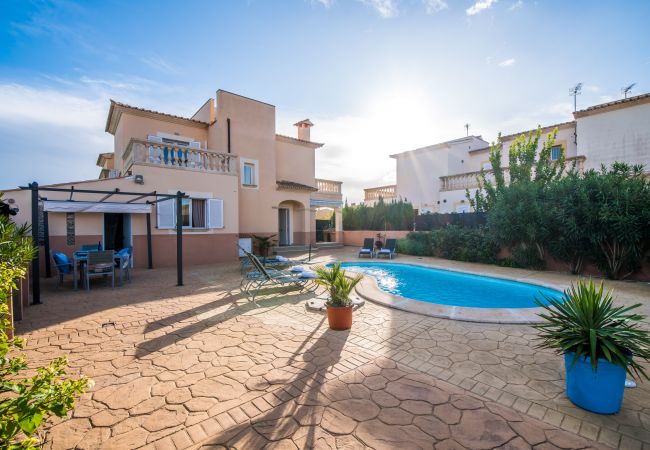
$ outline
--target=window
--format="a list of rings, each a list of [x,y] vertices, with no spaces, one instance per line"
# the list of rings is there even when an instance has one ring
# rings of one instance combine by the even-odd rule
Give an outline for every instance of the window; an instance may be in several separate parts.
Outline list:
[[[492,166],[490,161],[486,161],[488,162],[483,162],[481,166],[482,170],[489,171],[487,170],[492,170]]]
[[[558,160],[559,159],[562,152],[562,146],[560,145],[556,145],[551,148],[551,160],[554,161]]]
[[[206,228],[206,203],[204,199],[188,199],[184,198],[182,201],[182,226],[188,228]]]
[[[243,184],[246,185],[250,186],[254,186],[256,185],[255,178],[255,165],[252,163],[244,163],[243,169]]]

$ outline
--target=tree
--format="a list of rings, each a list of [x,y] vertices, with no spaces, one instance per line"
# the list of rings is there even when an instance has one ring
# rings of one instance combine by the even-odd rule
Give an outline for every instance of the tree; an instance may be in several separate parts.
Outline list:
[[[609,169],[603,165],[600,171],[590,170],[584,174],[588,199],[594,208],[593,214],[594,224],[589,234],[593,245],[594,259],[601,270],[611,279],[621,279],[627,277],[638,268],[645,251],[650,243],[650,185],[644,175],[643,166],[615,162]]]
[[[65,378],[67,362],[66,358],[56,358],[46,367],[38,367],[30,377],[20,374],[28,369],[26,358],[21,352],[24,344],[24,340],[13,336],[8,304],[11,300],[11,291],[16,288],[15,281],[25,276],[30,261],[34,251],[27,226],[18,226],[5,215],[0,215],[0,449],[38,449],[39,441],[32,435],[47,416],[53,414],[59,417],[65,416],[69,410],[73,409],[75,397],[84,392],[91,382],[85,377],[75,380]]]
[[[557,160],[552,160],[551,155],[557,134],[557,128],[548,134],[540,149],[541,127],[538,127],[536,131],[521,135],[513,141],[509,148],[507,174],[501,165],[503,144],[500,133],[496,142],[491,145],[489,158],[492,170],[488,172],[482,170],[477,179],[479,186],[473,197],[466,189],[466,197],[474,211],[489,211],[495,204],[499,196],[506,190],[509,185],[533,182],[545,187],[562,177],[565,167],[565,150],[562,146]]]
[[[556,258],[567,263],[571,274],[581,274],[585,261],[593,252],[593,245],[591,238],[594,232],[597,205],[591,202],[584,178],[572,170],[566,177],[551,185],[547,196],[550,200],[547,204],[550,217],[549,225],[551,229],[547,243],[550,253]]]

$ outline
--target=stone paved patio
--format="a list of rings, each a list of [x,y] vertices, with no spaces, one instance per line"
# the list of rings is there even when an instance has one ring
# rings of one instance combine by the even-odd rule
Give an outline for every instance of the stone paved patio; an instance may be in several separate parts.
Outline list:
[[[100,286],[89,293],[55,289],[53,280],[47,280],[43,296],[44,305],[29,308],[17,331],[28,339],[29,358],[35,363],[63,354],[69,355],[72,373],[93,377],[96,386],[79,401],[72,418],[50,423],[45,448],[66,449],[123,448],[292,448],[537,448],[541,449],[610,447],[650,449],[650,383],[640,383],[639,388],[627,391],[622,412],[614,416],[597,416],[574,407],[564,398],[562,358],[533,348],[534,331],[529,326],[470,323],[425,317],[368,303],[356,313],[351,332],[330,332],[324,315],[305,311],[304,302],[310,295],[283,291],[270,292],[255,305],[248,302],[238,291],[239,270],[234,265],[186,268],[186,287],[174,287],[174,270],[135,271],[133,283],[114,290]],[[644,283],[611,283],[623,302],[650,298],[650,288]],[[510,270],[518,277],[532,276],[567,285],[572,278],[564,275]],[[431,263],[501,272],[507,269],[427,259]],[[350,249],[320,256],[324,259],[350,257]]]

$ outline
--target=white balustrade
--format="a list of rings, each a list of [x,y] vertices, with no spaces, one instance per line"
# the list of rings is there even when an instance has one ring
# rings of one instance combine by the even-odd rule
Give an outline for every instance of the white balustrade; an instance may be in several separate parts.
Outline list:
[[[231,162],[238,156],[234,155],[170,144],[147,141],[133,138],[123,155],[124,167],[125,172],[131,165],[141,163],[166,167],[232,174],[236,172],[236,165]]]

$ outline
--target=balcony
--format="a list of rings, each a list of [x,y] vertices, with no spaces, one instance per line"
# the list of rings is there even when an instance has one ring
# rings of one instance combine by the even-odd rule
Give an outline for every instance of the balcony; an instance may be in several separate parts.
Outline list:
[[[342,191],[341,190],[342,182],[330,180],[322,179],[316,179],[317,193],[334,194],[341,195]]]
[[[396,185],[390,185],[386,186],[382,186],[373,188],[364,189],[364,201],[369,202],[373,202],[379,199],[380,197],[384,200],[391,200],[397,197],[396,189]]]
[[[311,201],[310,199],[311,206],[318,207],[338,208],[342,206],[342,182],[338,181],[322,179],[315,179],[317,190],[311,194]]]
[[[158,143],[140,139],[132,138],[123,155],[123,172],[125,173],[135,164],[157,166],[178,169],[213,173],[232,174],[237,174],[236,155],[164,143]]]
[[[480,171],[459,174],[440,177],[441,183],[440,192],[459,190],[472,189],[479,188],[479,180],[481,173]],[[585,156],[577,156],[566,159],[566,166],[570,167],[574,164],[577,171],[582,173],[584,166]],[[487,180],[492,184],[495,184],[494,176],[491,169],[490,171],[485,171]],[[505,180],[508,184],[510,180],[508,167],[504,167],[503,170]]]

